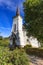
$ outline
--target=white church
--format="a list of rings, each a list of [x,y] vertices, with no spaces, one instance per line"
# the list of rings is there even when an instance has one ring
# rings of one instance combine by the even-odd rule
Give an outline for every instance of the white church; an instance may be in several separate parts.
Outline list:
[[[28,38],[26,35],[26,32],[24,28],[23,30],[23,25],[22,16],[21,18],[20,13],[18,7],[16,11],[16,16],[13,17],[12,32],[11,31],[10,41],[10,45],[13,45],[14,47],[17,46],[24,47],[26,45],[32,45],[32,47],[38,47],[36,48],[40,47],[40,43],[38,42],[37,38],[32,37],[32,36]]]

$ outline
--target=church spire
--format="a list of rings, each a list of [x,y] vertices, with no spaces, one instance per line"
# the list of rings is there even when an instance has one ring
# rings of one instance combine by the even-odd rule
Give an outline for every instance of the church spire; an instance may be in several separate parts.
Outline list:
[[[17,6],[16,15],[16,16],[20,15],[19,8]]]

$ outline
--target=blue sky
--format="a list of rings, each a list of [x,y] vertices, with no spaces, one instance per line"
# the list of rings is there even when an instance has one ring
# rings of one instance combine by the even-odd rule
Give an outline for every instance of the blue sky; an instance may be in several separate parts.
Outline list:
[[[23,4],[24,0],[0,0],[0,35],[4,36],[2,37],[7,37],[11,34],[11,30],[13,21],[12,22],[12,17],[16,15],[16,11],[17,7],[18,6],[20,10],[20,14],[23,18],[24,17],[23,6]]]

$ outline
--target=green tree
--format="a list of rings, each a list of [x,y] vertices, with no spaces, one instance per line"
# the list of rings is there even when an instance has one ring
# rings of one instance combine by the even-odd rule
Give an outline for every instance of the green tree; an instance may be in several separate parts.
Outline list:
[[[31,35],[35,37],[42,43],[43,43],[43,0],[26,0],[24,3],[24,12],[25,16],[24,14],[25,26],[27,33],[28,31],[27,35],[30,36],[31,36]]]

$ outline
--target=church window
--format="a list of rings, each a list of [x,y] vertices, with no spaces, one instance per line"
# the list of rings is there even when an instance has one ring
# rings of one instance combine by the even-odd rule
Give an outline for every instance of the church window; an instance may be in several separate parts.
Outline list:
[[[27,38],[27,43],[29,41]]]
[[[16,23],[14,26],[14,30],[16,33]]]

